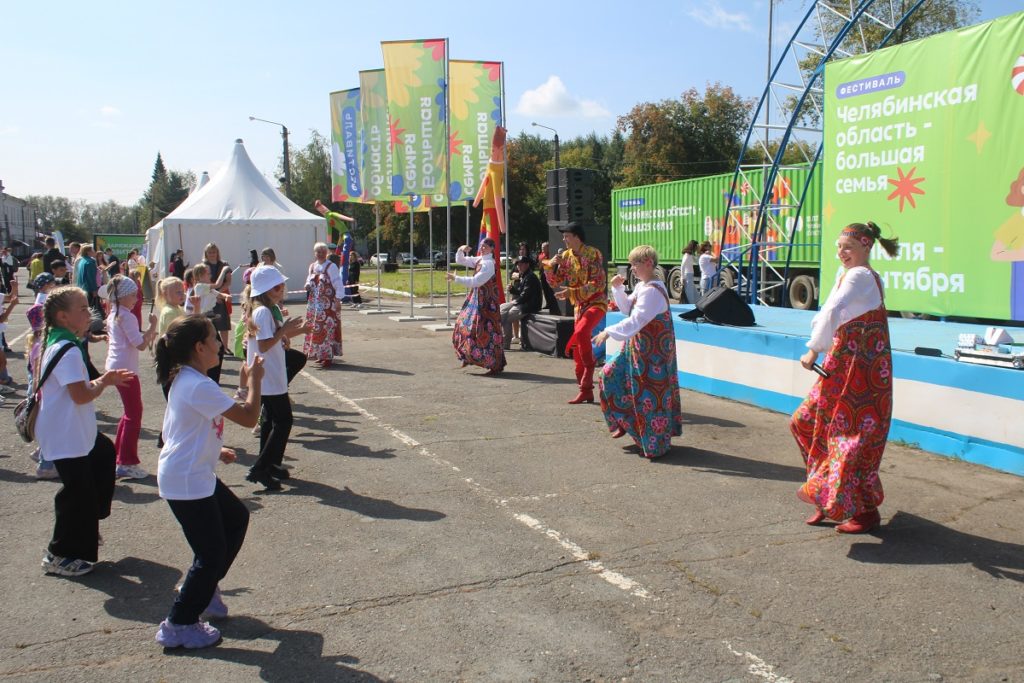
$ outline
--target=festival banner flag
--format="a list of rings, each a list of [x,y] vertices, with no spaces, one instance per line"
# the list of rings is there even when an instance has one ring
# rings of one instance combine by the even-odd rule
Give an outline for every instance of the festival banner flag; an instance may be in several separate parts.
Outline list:
[[[407,195],[394,201],[394,208],[396,213],[401,214],[407,214],[411,211],[415,213],[427,212],[431,207],[431,201],[429,196],[415,195]]]
[[[392,163],[390,128],[388,116],[385,74],[383,69],[359,71],[360,93],[360,119],[362,130],[362,179],[363,203],[393,200],[391,189]]]
[[[330,93],[331,119],[331,156],[332,200],[336,202],[361,202],[363,195],[361,173],[362,145],[362,126],[360,116],[360,88],[346,90]]]
[[[939,315],[1024,320],[1024,126],[1024,11],[981,24],[830,63],[826,66],[825,131],[829,131],[824,152],[824,233],[830,241],[846,224],[871,220],[881,226],[884,236],[898,235],[901,247],[898,257],[888,257],[877,243],[872,247],[871,264],[882,280],[887,308]],[[830,287],[843,266],[833,252],[823,244],[821,274],[822,288]]]
[[[444,180],[446,144],[445,135],[445,85],[447,54],[447,39],[431,40],[395,41],[382,42],[393,160],[392,195],[432,194],[443,188]]]
[[[457,202],[473,200],[486,173],[491,151],[491,143],[495,126],[501,123],[502,113],[502,89],[501,76],[502,66],[500,62],[482,61],[450,60],[449,67],[450,92],[449,96],[450,120],[451,183],[448,197]]]

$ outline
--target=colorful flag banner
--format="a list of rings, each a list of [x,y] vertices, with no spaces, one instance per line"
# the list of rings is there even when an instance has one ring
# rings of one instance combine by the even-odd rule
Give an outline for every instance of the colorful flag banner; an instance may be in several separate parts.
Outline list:
[[[486,173],[491,151],[491,142],[495,126],[501,123],[502,111],[501,101],[502,91],[501,75],[502,67],[501,62],[450,60],[449,67],[450,92],[449,97],[450,121],[451,182],[448,196],[454,201],[469,201],[473,200]]]
[[[395,213],[406,214],[411,211],[415,213],[427,212],[431,207],[431,200],[429,196],[415,195],[407,195],[394,202]]]
[[[445,135],[445,87],[447,52],[447,39],[432,40],[396,41],[382,42],[393,160],[392,195],[433,194],[441,187],[443,193],[446,145]]]
[[[330,94],[331,118],[331,156],[332,200],[336,202],[361,202],[363,195],[361,173],[362,143],[362,124],[360,118],[360,88],[354,88],[335,92]]]
[[[360,91],[360,120],[362,128],[362,177],[363,203],[393,200],[391,189],[392,161],[390,130],[387,107],[386,84],[383,69],[359,71]]]

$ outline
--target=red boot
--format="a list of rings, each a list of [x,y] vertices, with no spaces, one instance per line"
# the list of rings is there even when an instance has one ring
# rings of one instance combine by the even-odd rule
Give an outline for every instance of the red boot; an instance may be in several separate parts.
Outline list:
[[[853,534],[859,534],[866,533],[875,529],[880,525],[881,519],[880,514],[876,508],[856,515],[846,522],[836,527],[836,531],[840,533]]]
[[[582,373],[577,372],[580,389],[576,397],[568,402],[569,404],[594,403],[593,384],[593,379],[594,367],[584,367]]]

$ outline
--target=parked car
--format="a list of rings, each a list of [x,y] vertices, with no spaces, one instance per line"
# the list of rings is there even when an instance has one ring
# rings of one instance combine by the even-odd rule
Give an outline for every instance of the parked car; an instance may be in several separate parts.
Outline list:
[[[432,262],[433,268],[440,270],[446,269],[450,263],[453,267],[455,264],[455,253],[450,251],[446,259],[444,252],[439,251],[435,251],[432,256]]]
[[[419,261],[414,255],[407,252],[401,252],[399,258],[399,262],[403,265],[418,265]]]
[[[388,262],[388,254],[385,252],[380,252],[382,253],[372,254],[369,259],[369,267],[375,268],[379,266],[382,267]]]

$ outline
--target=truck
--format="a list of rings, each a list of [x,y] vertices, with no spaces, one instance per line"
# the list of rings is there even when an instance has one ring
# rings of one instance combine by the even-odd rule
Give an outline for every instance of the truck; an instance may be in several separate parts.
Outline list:
[[[765,169],[757,168],[738,174],[730,173],[613,190],[611,198],[611,265],[624,268],[631,285],[633,278],[629,271],[628,254],[636,246],[644,244],[654,247],[659,257],[659,267],[673,297],[681,296],[683,277],[695,275],[680,273],[682,250],[690,240],[711,242],[721,282],[732,288],[741,278],[739,265],[750,266],[750,234],[754,226],[764,184]],[[771,189],[766,234],[759,246],[759,298],[766,303],[802,309],[813,309],[818,298],[821,249],[822,190],[820,173],[816,173],[803,199],[802,210],[797,209],[809,171],[808,166],[793,166],[780,170]],[[726,205],[731,205],[729,220],[725,217]]]

